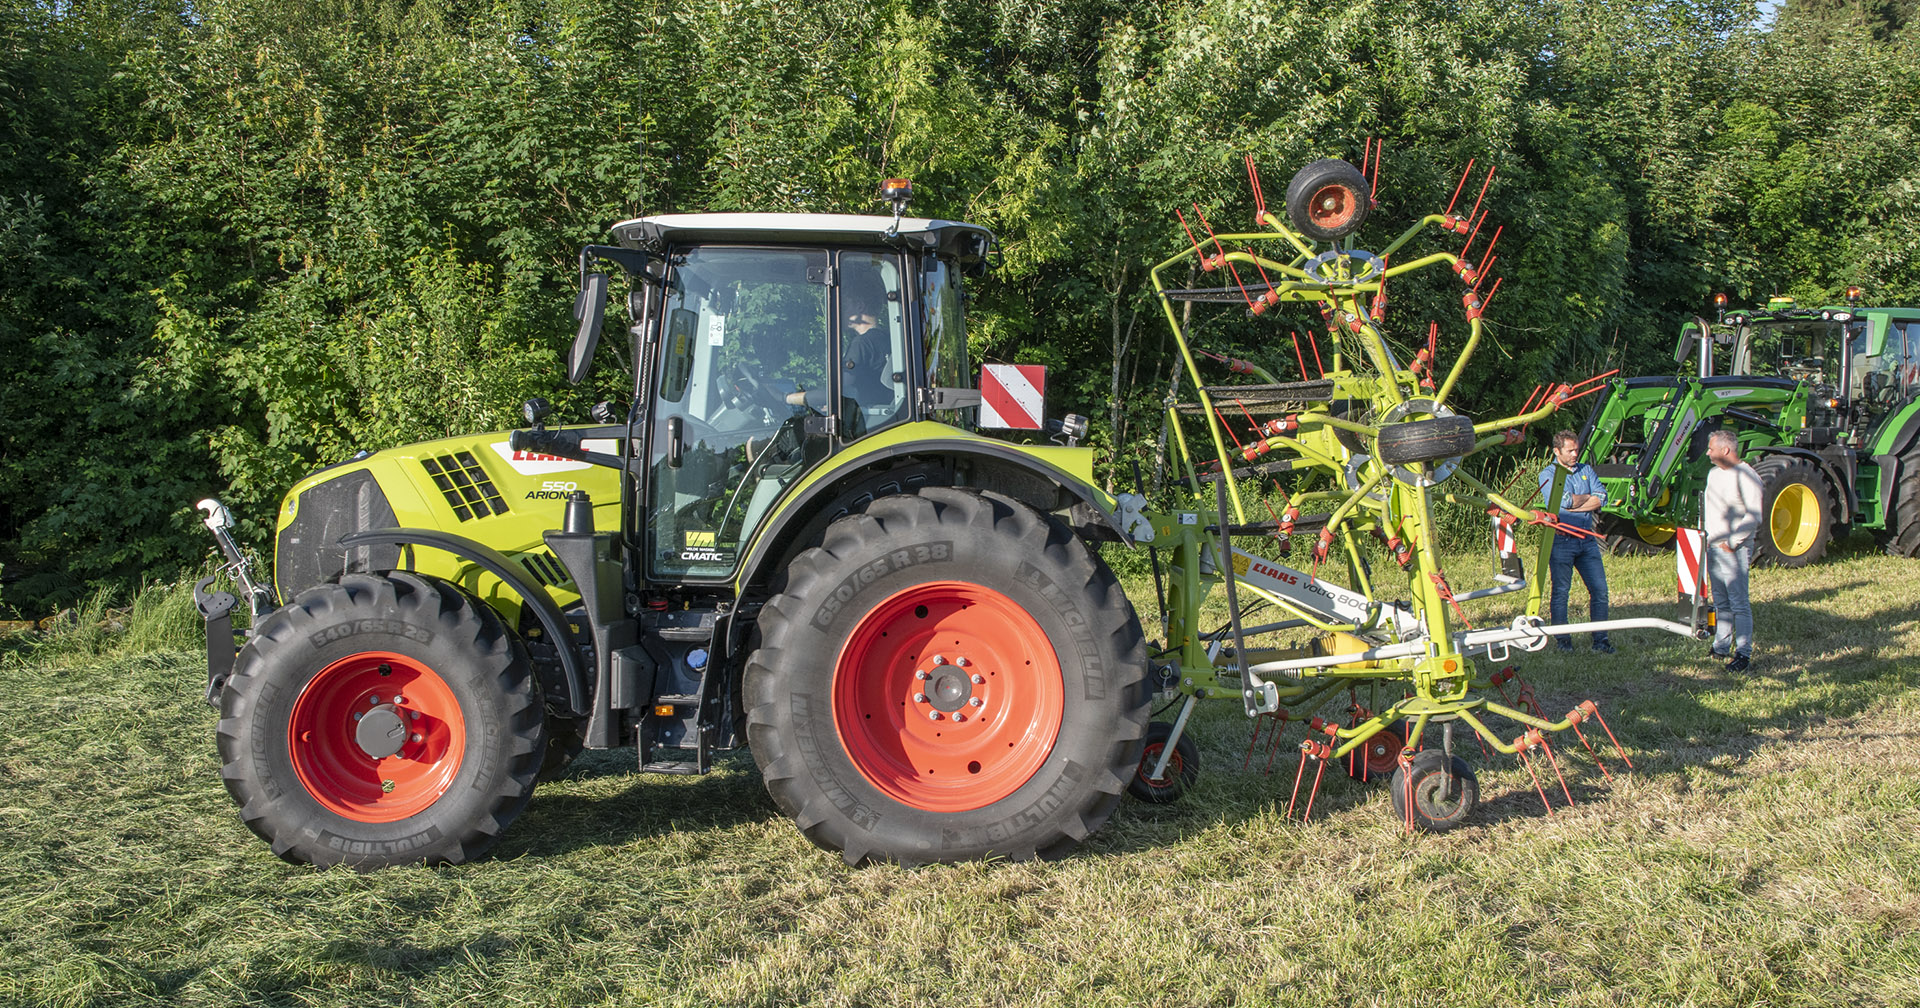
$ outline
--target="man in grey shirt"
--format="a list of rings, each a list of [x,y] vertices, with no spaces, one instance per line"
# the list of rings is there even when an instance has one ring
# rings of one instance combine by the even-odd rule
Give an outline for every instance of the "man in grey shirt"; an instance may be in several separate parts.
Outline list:
[[[1752,646],[1752,618],[1748,595],[1748,577],[1755,535],[1759,529],[1764,490],[1755,470],[1739,458],[1736,438],[1730,430],[1714,430],[1708,438],[1707,457],[1715,467],[1708,476],[1702,507],[1707,550],[1707,563],[1716,617],[1716,633],[1711,647],[1714,657],[1729,658],[1728,671],[1739,672],[1749,668]]]

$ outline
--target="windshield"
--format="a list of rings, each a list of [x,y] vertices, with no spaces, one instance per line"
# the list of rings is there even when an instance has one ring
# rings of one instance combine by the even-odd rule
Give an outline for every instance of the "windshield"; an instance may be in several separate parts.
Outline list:
[[[1834,353],[1838,340],[1838,324],[1815,321],[1783,324],[1760,324],[1746,328],[1746,359],[1735,363],[1735,373],[1784,378],[1815,383],[1833,384],[1837,379],[1839,362]]]

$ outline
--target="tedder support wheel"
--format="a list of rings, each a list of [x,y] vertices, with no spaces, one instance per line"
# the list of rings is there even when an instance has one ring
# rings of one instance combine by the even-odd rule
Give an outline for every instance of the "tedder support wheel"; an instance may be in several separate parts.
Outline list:
[[[1353,779],[1365,782],[1384,781],[1398,770],[1398,759],[1404,744],[1406,727],[1403,721],[1388,725],[1350,752],[1344,762],[1347,775]]]
[[[995,854],[1017,859],[1060,854],[1104,824],[1139,761],[1150,694],[1142,631],[1112,572],[1063,525],[1008,497],[929,487],[914,495],[888,496],[828,526],[821,544],[800,554],[789,567],[786,589],[761,608],[758,649],[749,657],[743,681],[749,743],[772,798],[809,839],[857,864],[869,859],[916,863],[955,861]]]
[[[1754,561],[1791,568],[1804,566],[1823,558],[1829,543],[1834,519],[1834,497],[1830,484],[1817,467],[1806,459],[1784,455],[1770,455],[1753,464],[1763,488],[1762,520],[1754,555]]]
[[[357,574],[308,590],[262,621],[242,651],[223,697],[218,735],[224,778],[246,824],[286,860],[367,870],[399,864],[467,862],[485,852],[528,802],[546,745],[541,699],[527,654],[494,612],[445,581],[398,571],[385,577]]]
[[[1314,240],[1332,241],[1353,233],[1363,224],[1371,207],[1371,186],[1360,170],[1344,160],[1326,159],[1308,164],[1295,175],[1287,189],[1285,207],[1289,218],[1296,229]]]
[[[1144,747],[1134,775],[1128,786],[1129,793],[1138,800],[1154,804],[1166,804],[1179,800],[1197,780],[1200,766],[1197,748],[1185,731],[1177,741],[1162,778],[1157,780],[1150,777],[1162,756],[1173,727],[1171,723],[1156,721],[1149,724]]]
[[[1428,749],[1414,754],[1409,767],[1396,769],[1389,784],[1395,817],[1402,822],[1408,821],[1407,802],[1410,794],[1413,802],[1413,824],[1431,832],[1442,832],[1457,826],[1471,813],[1479,798],[1477,780],[1470,766],[1458,756],[1449,756],[1443,750]]]

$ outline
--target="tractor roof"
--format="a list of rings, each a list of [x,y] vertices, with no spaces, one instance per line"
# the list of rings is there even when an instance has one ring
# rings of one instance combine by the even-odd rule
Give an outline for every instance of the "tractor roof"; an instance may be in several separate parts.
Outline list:
[[[634,219],[615,225],[612,233],[626,247],[656,250],[670,243],[758,243],[909,244],[966,259],[982,256],[993,237],[990,231],[977,225],[947,220],[902,217],[894,237],[886,235],[894,225],[893,217],[871,215],[774,213],[703,213],[661,215]]]

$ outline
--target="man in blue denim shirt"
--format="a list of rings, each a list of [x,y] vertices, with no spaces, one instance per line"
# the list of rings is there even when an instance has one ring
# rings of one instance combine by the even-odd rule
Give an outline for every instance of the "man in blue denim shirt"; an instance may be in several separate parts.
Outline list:
[[[1550,615],[1552,624],[1566,624],[1572,572],[1577,570],[1589,593],[1591,621],[1606,621],[1608,612],[1608,592],[1598,537],[1570,535],[1555,532],[1549,562],[1551,574]],[[1557,471],[1565,471],[1557,519],[1562,524],[1588,530],[1595,529],[1595,514],[1605,501],[1605,490],[1591,466],[1577,462],[1579,439],[1570,429],[1556,433],[1552,440],[1554,462],[1540,472],[1539,481],[1543,502],[1551,488]],[[1606,631],[1593,633],[1592,651],[1614,653]],[[1571,636],[1562,635],[1556,637],[1560,651],[1572,651]]]

